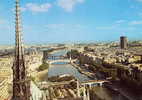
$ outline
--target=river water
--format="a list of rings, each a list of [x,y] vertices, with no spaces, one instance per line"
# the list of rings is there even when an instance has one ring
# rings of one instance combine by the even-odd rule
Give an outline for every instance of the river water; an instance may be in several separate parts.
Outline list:
[[[71,65],[69,64],[65,64],[65,62],[55,62],[57,63],[53,63],[52,66],[51,64],[48,72],[48,77],[59,75],[65,74],[69,74],[74,76],[75,77],[80,81],[83,81],[90,80],[88,77],[78,72],[78,70]],[[54,52],[50,55],[55,56],[61,56],[66,54],[67,52],[67,50],[61,50]],[[50,58],[49,60],[51,60]]]
[[[90,80],[87,76],[84,75],[79,73],[78,70],[71,65],[70,64],[62,65],[64,64],[59,65],[55,64],[57,65],[51,65],[49,69],[48,76],[49,77],[57,75],[68,74],[72,75],[78,79],[79,81],[83,81]]]
[[[71,65],[69,64],[63,64],[63,62],[58,62],[55,64],[50,65],[50,67],[48,73],[48,77],[53,76],[65,74],[69,74],[72,75],[78,79],[78,80],[83,81],[90,80],[88,77],[78,72],[78,70]],[[120,94],[116,93],[115,93],[111,90],[108,89],[104,87],[95,87],[95,90],[96,94],[104,100],[130,100],[126,98]],[[67,51],[66,50],[63,50],[56,52],[51,55],[55,56],[58,56],[65,55]],[[136,100],[135,98],[134,100]]]

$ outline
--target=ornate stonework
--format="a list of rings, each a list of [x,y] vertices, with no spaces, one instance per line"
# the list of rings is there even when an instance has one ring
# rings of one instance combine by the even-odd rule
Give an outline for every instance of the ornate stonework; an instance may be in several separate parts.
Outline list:
[[[13,66],[13,95],[12,100],[30,100],[30,83],[28,79],[27,81],[26,70],[26,69],[24,57],[24,51],[22,39],[21,27],[20,18],[20,11],[19,0],[16,0],[16,20],[15,25],[16,23],[15,28],[16,38],[15,42],[16,40],[15,45],[15,58]]]

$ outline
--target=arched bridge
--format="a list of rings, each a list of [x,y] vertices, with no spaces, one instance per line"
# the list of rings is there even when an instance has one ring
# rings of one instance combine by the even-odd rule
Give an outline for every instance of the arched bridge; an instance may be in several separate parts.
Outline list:
[[[59,62],[63,62],[67,64],[72,62],[76,60],[64,59],[58,59],[56,60],[48,60],[47,63],[50,64],[58,63]]]
[[[91,87],[97,85],[102,86],[104,84],[102,83],[108,82],[110,81],[104,80],[90,80],[88,81],[82,82],[81,85],[89,85],[89,87]]]
[[[67,59],[67,57],[65,56],[47,56],[47,59],[53,59],[51,60],[62,59]]]
[[[48,60],[47,62],[48,64],[52,64],[60,62],[70,63],[71,61],[68,59],[58,59],[56,60]]]

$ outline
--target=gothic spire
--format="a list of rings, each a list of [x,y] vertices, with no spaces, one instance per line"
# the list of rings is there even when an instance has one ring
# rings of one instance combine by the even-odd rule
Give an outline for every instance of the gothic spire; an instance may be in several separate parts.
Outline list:
[[[24,54],[23,43],[21,29],[21,25],[20,10],[19,0],[16,0],[16,8],[15,12],[16,12],[15,18],[16,16],[15,21],[16,19],[15,24],[15,38],[16,36],[15,43],[15,58],[13,66],[13,95],[12,100],[30,100],[29,97],[30,99],[30,94],[29,96],[30,92],[29,81],[27,80],[26,71],[25,63],[24,58]]]

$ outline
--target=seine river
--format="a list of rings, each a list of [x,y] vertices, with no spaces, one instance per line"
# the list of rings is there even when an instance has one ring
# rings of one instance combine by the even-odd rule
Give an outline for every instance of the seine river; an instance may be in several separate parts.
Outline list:
[[[78,72],[78,70],[71,65],[69,64],[61,64],[64,62],[58,62],[58,63],[50,65],[50,67],[48,73],[48,77],[53,76],[65,74],[69,74],[74,76],[75,77],[79,80],[81,81],[90,80],[88,77]],[[126,98],[122,95],[118,93],[114,93],[114,92],[104,87],[95,87],[96,93],[98,96],[102,97],[102,99],[107,100],[133,100],[133,99],[128,99]],[[67,51],[63,50],[60,51],[52,53],[52,55],[56,56],[65,55]],[[138,100],[139,99],[135,99],[134,100]]]

